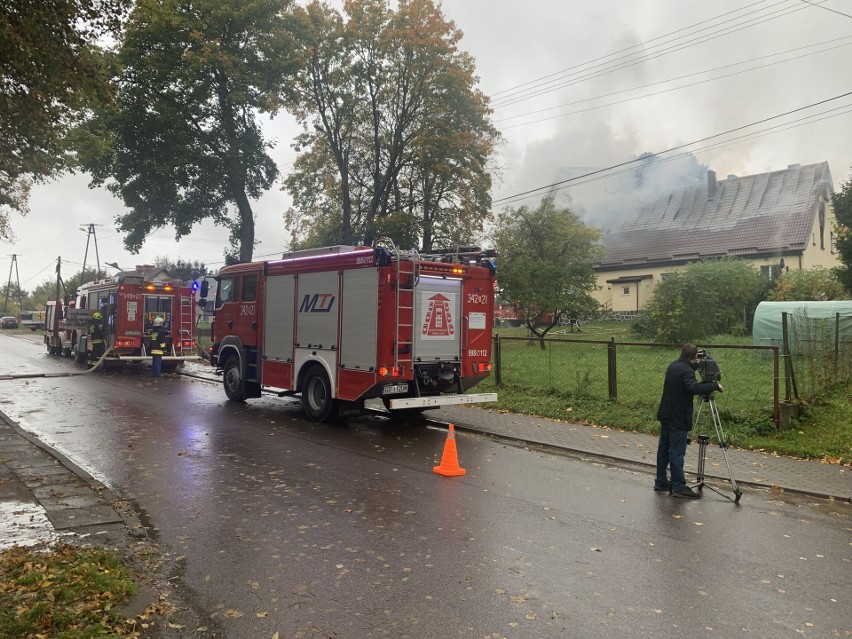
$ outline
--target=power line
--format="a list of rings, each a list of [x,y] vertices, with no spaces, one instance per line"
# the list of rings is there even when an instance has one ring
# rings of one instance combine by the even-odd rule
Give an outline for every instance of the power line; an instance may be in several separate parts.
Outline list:
[[[668,55],[750,27],[801,11],[808,7],[800,7],[792,10],[785,9],[773,12],[777,15],[767,14],[774,16],[761,20],[753,19],[734,28],[729,27],[702,37],[704,39],[692,40],[685,44],[681,43],[659,51],[651,51],[634,60],[618,61],[624,58],[629,58],[632,54],[603,63],[591,67],[565,76],[565,82],[545,88],[546,85],[533,89],[535,92],[518,95],[514,97],[509,96],[503,101],[498,100],[499,104],[494,105],[495,109],[507,107],[551,92],[632,67],[654,59]],[[585,75],[568,80],[567,79],[595,68],[619,62],[611,67],[591,72]],[[552,80],[551,84],[557,80]]]
[[[593,106],[587,108],[502,127],[502,131],[548,121],[629,102],[659,95],[727,78],[770,67],[852,45],[852,41],[824,49],[726,74],[674,87]],[[497,121],[498,123],[513,119],[566,107],[574,104],[578,104],[657,85],[740,65],[759,60],[837,41],[850,39],[852,36],[845,36],[838,39],[770,55],[678,77],[641,86],[614,92],[591,98],[587,98],[558,106],[507,118]]]
[[[603,173],[607,173],[612,170],[630,165],[645,160],[649,157],[655,157],[713,139],[720,137],[799,112],[852,95],[851,91],[788,111],[737,127],[687,143],[676,146],[665,150],[627,161],[571,178],[539,187],[510,196],[494,200],[492,204],[500,204],[525,198],[523,196],[537,195],[544,191],[572,182],[576,182],[585,178]]]
[[[26,283],[33,279],[37,277],[43,272],[49,268],[53,267],[55,264],[55,260],[51,260],[48,264],[33,275],[25,279],[24,279],[22,283]]]
[[[507,95],[494,100],[494,108],[502,108],[562,88],[634,66],[643,62],[676,52],[740,30],[803,10],[805,7],[794,8],[791,6],[736,24],[688,41],[675,44],[679,40],[719,26],[724,22],[697,31],[654,46],[643,52],[636,52],[589,66],[592,61],[575,66],[553,75],[562,77],[552,79],[511,95]],[[787,3],[791,0],[783,0],[768,8]],[[547,86],[569,79],[574,79],[554,86]],[[655,48],[671,45],[666,49],[654,51]],[[595,60],[605,60],[609,55]],[[628,59],[639,54],[640,58]],[[587,75],[577,78],[576,76],[584,73]],[[566,73],[575,69],[574,73]],[[743,15],[734,20],[740,20]],[[589,73],[593,69],[600,69]]]
[[[697,71],[655,82],[651,82],[627,89],[622,89],[574,101],[521,114],[508,116],[495,121],[496,124],[525,117],[529,115],[535,115],[575,105],[611,97],[615,95],[637,91],[662,84],[683,80],[707,73],[712,73],[716,71],[721,71],[753,62],[757,62],[778,56],[838,42],[842,40],[847,40],[852,39],[852,35],[848,35],[807,45],[752,58],[731,64],[726,64],[701,71]],[[657,92],[629,98],[629,100],[634,100],[677,90],[736,75],[759,69],[763,69],[778,64],[789,62],[828,51],[832,51],[841,47],[849,46],[852,42],[849,42],[818,51],[814,51],[783,60],[779,60],[771,63],[746,69],[733,73],[722,75],[699,82],[695,82]],[[612,102],[593,108],[598,108],[615,104],[620,104],[628,100],[622,100],[617,102]],[[553,118],[545,118],[545,120],[537,120],[534,122],[526,122],[522,124],[533,124],[537,122],[543,122]],[[562,115],[570,115],[581,112],[576,111]]]
[[[844,16],[848,18],[852,18],[852,15],[815,3],[808,0],[800,0],[809,5],[818,7],[831,12]]]
[[[683,31],[691,29],[702,24],[716,20],[729,14],[738,12],[766,2],[768,0],[759,0],[759,1],[745,7],[721,14],[712,18],[695,23],[687,27],[684,27],[631,46],[610,53],[567,68],[515,86],[494,93],[491,97],[494,100],[506,93],[512,93],[519,89],[565,73],[574,69],[581,68],[595,62],[600,61],[612,56],[617,55],[648,44],[655,41]],[[788,0],[783,0],[775,4],[784,4]]]
[[[713,150],[737,144],[749,138],[753,139],[770,135],[847,114],[852,113],[852,103],[797,120],[798,124],[786,123],[728,140],[701,147],[664,158],[660,157],[645,164],[642,168],[649,166],[654,166],[683,158],[701,151]],[[570,186],[577,186],[635,171],[635,167],[626,168],[603,175],[597,175],[570,185],[563,185],[550,191],[554,192]],[[846,110],[830,115],[824,114],[846,108]],[[534,196],[527,196],[514,200],[518,202]],[[826,116],[816,119],[811,119],[821,115]],[[643,160],[652,156],[643,156]],[[584,176],[578,176],[579,180]]]

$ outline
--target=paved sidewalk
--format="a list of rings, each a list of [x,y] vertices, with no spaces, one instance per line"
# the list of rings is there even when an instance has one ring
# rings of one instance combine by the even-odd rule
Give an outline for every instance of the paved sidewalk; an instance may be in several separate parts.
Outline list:
[[[614,461],[648,466],[651,474],[655,470],[657,440],[656,436],[556,421],[530,416],[499,412],[470,407],[450,407],[426,413],[430,419],[453,423],[457,429],[480,432],[495,436],[564,450]],[[852,502],[852,468],[815,461],[800,460],[769,454],[729,448],[727,452],[732,474],[738,484],[779,489],[790,492]],[[731,486],[722,450],[715,442],[714,434],[706,454],[705,474],[709,486],[730,492]],[[692,478],[697,467],[697,444],[688,447],[685,465],[688,480]]]
[[[48,541],[64,534],[97,535],[105,539],[122,538],[128,534],[135,537],[145,536],[144,529],[130,505],[117,500],[106,487],[62,455],[22,429],[0,411],[0,529],[4,533],[0,539],[0,548],[16,543],[26,545],[42,541]]]

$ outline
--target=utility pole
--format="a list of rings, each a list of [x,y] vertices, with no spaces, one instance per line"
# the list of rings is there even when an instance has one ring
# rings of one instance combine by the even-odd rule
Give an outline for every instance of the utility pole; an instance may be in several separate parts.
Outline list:
[[[100,267],[98,249],[95,227],[103,225],[91,223],[86,226],[80,226],[81,231],[87,232],[87,240],[86,249],[84,255],[84,259],[81,280],[83,279],[85,275],[87,258],[90,240],[94,238],[94,245],[97,268],[96,279],[100,278]]]
[[[56,296],[55,298],[57,301],[60,300],[60,285],[61,283],[64,290],[64,283],[62,283],[61,274],[61,256],[57,257],[56,273],[57,277],[56,284]]]
[[[16,254],[12,254],[9,275],[5,295],[3,310],[4,316],[7,312],[8,302],[11,289],[11,281],[12,271],[14,267],[17,285],[17,295],[19,307],[21,307],[23,301],[21,295],[20,283],[17,260]],[[20,308],[19,311],[24,309]]]

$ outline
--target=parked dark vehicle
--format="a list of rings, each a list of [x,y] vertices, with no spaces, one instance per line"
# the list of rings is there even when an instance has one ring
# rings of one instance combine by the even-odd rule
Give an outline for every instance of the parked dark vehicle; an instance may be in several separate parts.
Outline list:
[[[19,324],[18,319],[12,316],[8,316],[0,318],[0,328],[5,329],[9,328],[14,329],[18,328]]]

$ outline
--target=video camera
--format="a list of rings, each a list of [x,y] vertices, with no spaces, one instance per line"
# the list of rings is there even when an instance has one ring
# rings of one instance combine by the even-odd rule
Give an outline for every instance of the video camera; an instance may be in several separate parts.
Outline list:
[[[698,370],[701,376],[702,383],[713,382],[720,382],[722,378],[722,374],[719,365],[710,352],[706,349],[700,349],[697,354],[698,360]]]

